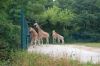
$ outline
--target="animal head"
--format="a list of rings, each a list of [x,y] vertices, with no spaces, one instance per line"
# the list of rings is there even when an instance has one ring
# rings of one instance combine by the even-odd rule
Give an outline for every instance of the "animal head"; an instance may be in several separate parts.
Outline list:
[[[54,33],[55,31],[56,30],[51,31]]]
[[[34,27],[38,28],[39,27],[38,23],[34,23]]]
[[[33,30],[33,28],[31,27],[29,27],[29,32],[32,32]]]
[[[36,32],[34,28],[30,27],[29,28],[29,32],[31,33],[32,32]]]

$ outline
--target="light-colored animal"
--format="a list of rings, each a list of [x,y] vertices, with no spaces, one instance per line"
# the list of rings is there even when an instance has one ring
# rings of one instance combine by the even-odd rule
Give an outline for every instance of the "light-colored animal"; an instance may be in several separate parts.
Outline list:
[[[34,26],[36,27],[38,34],[40,42],[43,44],[43,39],[46,39],[46,44],[49,44],[49,33],[46,32],[42,30],[38,24],[39,23],[35,23]]]
[[[30,44],[32,45],[35,44],[36,45],[37,44],[39,39],[38,38],[38,34],[35,30],[34,28],[30,27],[29,28],[29,29],[31,40]]]
[[[53,43],[56,43],[56,39],[57,40],[59,44],[61,42],[63,45],[64,43],[64,37],[59,34],[56,32],[55,31],[55,30],[52,31]]]

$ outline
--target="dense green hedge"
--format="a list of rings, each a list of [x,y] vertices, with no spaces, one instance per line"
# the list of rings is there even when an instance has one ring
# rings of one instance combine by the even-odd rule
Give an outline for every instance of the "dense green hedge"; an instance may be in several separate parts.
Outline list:
[[[0,60],[5,59],[5,60],[9,58],[9,53],[11,50],[15,50],[19,48],[20,42],[20,27],[16,25],[14,25],[11,23],[4,22],[0,22]]]

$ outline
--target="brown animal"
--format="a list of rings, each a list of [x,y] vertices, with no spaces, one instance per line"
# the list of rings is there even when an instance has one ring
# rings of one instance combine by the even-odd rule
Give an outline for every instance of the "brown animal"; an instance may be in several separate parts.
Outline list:
[[[38,34],[35,30],[34,28],[30,27],[29,26],[30,37],[31,35],[31,40],[30,44],[32,45],[34,42],[35,46],[37,44],[39,39],[38,38]]]
[[[43,39],[46,39],[46,44],[49,44],[49,33],[46,32],[42,30],[38,24],[39,23],[35,23],[34,25],[37,30],[40,42],[43,44]]]
[[[64,43],[64,37],[59,34],[56,32],[55,31],[55,30],[52,31],[53,43],[57,43],[56,42],[57,39],[59,44],[61,42],[63,45]]]

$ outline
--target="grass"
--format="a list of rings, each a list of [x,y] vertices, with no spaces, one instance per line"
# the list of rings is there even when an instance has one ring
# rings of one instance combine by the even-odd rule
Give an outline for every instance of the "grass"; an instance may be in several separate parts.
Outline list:
[[[81,45],[91,47],[100,48],[100,43],[78,43],[78,45]]]
[[[19,51],[14,53],[13,52],[11,53],[11,60],[9,60],[9,62],[6,62],[6,65],[3,65],[3,64],[5,64],[4,62],[2,65],[0,65],[0,66],[6,66],[7,65],[7,66],[100,66],[100,64],[93,64],[89,62],[85,64],[80,63],[79,61],[76,60],[71,60],[67,58],[60,58],[60,59],[55,59],[43,54],[39,54],[39,53],[29,53],[24,51]],[[2,63],[2,62],[1,62]],[[8,63],[8,64],[7,64]]]

